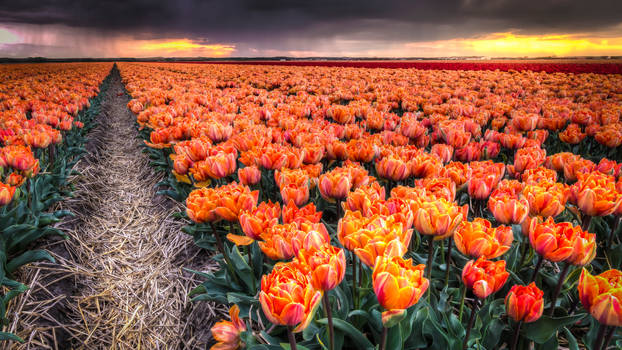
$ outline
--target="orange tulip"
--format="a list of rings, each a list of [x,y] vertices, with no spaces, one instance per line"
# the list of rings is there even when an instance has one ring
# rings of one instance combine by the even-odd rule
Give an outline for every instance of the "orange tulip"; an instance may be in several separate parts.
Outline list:
[[[198,223],[207,222],[213,222],[221,220],[233,221],[237,221],[240,213],[246,211],[250,210],[255,207],[258,199],[258,191],[252,191],[246,186],[234,182],[227,185],[216,188],[202,188],[192,191],[189,195],[186,201],[187,213],[190,219]]]
[[[556,223],[550,216],[545,222],[539,224],[538,220],[532,220],[529,230],[529,238],[531,245],[534,249],[539,254],[544,258],[552,262],[560,262],[565,260],[572,255],[577,235],[577,230],[581,231],[580,227],[573,227],[572,224],[567,222]]]
[[[249,166],[247,167],[238,169],[238,177],[241,183],[248,186],[258,184],[261,179],[261,172],[257,167],[253,166]]]
[[[8,185],[16,187],[21,187],[19,186],[23,185],[26,180],[23,176],[15,172],[12,172],[7,176],[5,180]]]
[[[359,211],[366,216],[372,216],[370,211],[373,204],[379,201],[384,201],[386,197],[385,188],[377,182],[374,182],[369,185],[359,187],[353,191],[348,193],[347,200],[341,204],[344,210]]]
[[[295,236],[299,234],[298,226],[295,224],[277,224],[266,229],[261,235],[262,241],[258,241],[258,244],[263,253],[269,258],[273,260],[288,260],[294,257],[295,253],[292,245],[292,241]]]
[[[588,264],[595,258],[596,254],[596,235],[592,233],[582,230],[580,226],[577,226],[572,228],[575,230],[577,236],[575,242],[572,253],[566,260],[567,263],[578,266],[584,266]]]
[[[388,319],[395,311],[404,310],[417,303],[422,295],[425,293],[429,285],[429,280],[424,277],[424,272],[425,266],[422,264],[413,266],[411,258],[406,260],[399,256],[379,258],[374,267],[372,275],[373,283],[373,288],[380,304],[386,311],[382,313],[383,324],[387,323]]]
[[[454,232],[463,219],[467,217],[468,205],[461,207],[442,198],[434,201],[425,201],[418,204],[418,208],[414,214],[414,225],[418,232],[425,235],[430,235],[434,236],[434,240],[441,240],[446,238],[452,236]]]
[[[257,207],[249,211],[242,212],[239,217],[240,226],[245,235],[255,240],[259,240],[262,233],[268,228],[279,223],[279,217],[281,213],[281,209],[278,203],[273,203],[270,201],[260,203]]]
[[[427,194],[435,197],[436,198],[443,198],[452,203],[455,199],[456,191],[456,185],[451,179],[447,178],[432,177],[430,178],[419,179],[415,181],[415,186],[424,188]]]
[[[298,259],[304,262],[309,268],[311,279],[311,283],[314,288],[323,292],[330,291],[339,285],[342,281],[345,275],[345,269],[346,265],[345,254],[343,249],[335,247],[326,243],[318,249],[301,250],[298,255]]]
[[[542,181],[535,185],[527,184],[523,190],[523,194],[529,203],[529,207],[530,215],[534,216],[553,217],[557,216],[565,209],[566,203],[570,193],[568,188],[564,184],[546,181]]]
[[[0,183],[0,207],[8,204],[12,201],[16,188],[10,185],[5,184],[1,182]]]
[[[578,287],[579,297],[584,308],[596,319],[603,325],[618,327],[622,325],[622,272],[616,269],[612,269],[604,272],[599,275],[591,275],[584,267],[579,280]]]
[[[516,321],[519,322],[531,323],[537,320],[542,316],[544,303],[543,302],[543,292],[532,281],[528,286],[514,285],[505,298],[506,311],[509,316]]]
[[[241,340],[240,333],[245,332],[247,328],[244,322],[239,317],[239,311],[240,313],[239,306],[235,305],[230,308],[229,312],[231,321],[224,320],[216,323],[211,327],[212,336],[217,343],[211,347],[211,350],[236,350],[245,347],[245,345]]]
[[[349,173],[340,169],[336,169],[332,171],[324,174],[319,177],[318,187],[323,198],[328,201],[333,202],[336,200],[342,200],[346,198],[352,186],[352,178]]]
[[[475,199],[483,200],[489,197],[491,193],[497,185],[499,180],[499,176],[493,173],[489,173],[491,174],[477,176],[473,174],[468,181],[467,189],[469,196]]]
[[[263,311],[268,320],[274,324],[286,326],[294,326],[298,325],[293,332],[299,332],[305,329],[312,319],[320,303],[322,297],[322,293],[314,288],[311,283],[310,278],[306,273],[297,269],[292,263],[277,263],[270,274],[262,277],[259,299]]]
[[[449,164],[445,165],[445,167],[441,169],[439,176],[450,178],[456,185],[456,188],[458,191],[462,189],[468,181],[469,167],[468,165],[460,162],[450,162]]]
[[[596,164],[591,161],[587,159],[583,159],[579,157],[578,159],[568,162],[564,163],[563,172],[565,178],[567,182],[572,182],[577,180],[579,174],[583,174],[593,172],[596,168]]]
[[[450,162],[453,156],[454,150],[452,146],[451,145],[443,144],[434,144],[431,148],[430,153],[436,155],[443,163],[447,163]]]
[[[554,170],[558,172],[564,172],[564,164],[572,162],[580,158],[580,156],[574,154],[569,152],[561,152],[547,157],[545,161],[545,166],[550,169]]]
[[[439,174],[443,166],[442,161],[434,154],[430,154],[423,152],[419,152],[412,157],[409,162],[410,166],[411,175],[417,178],[422,178],[433,177]]]
[[[480,142],[470,142],[465,146],[461,148],[456,149],[454,154],[454,158],[459,161],[465,162],[478,161],[481,157],[482,151]]]
[[[301,206],[308,202],[309,198],[309,188],[308,181],[302,185],[299,185],[292,183],[282,186],[281,187],[280,192],[283,202],[287,203],[292,202],[297,206]]]
[[[527,170],[523,173],[521,177],[523,184],[528,185],[536,185],[543,181],[553,183],[557,182],[557,172],[551,169],[546,168],[542,166],[536,168]]]
[[[358,162],[367,163],[372,161],[375,156],[374,144],[363,140],[350,140],[346,146],[347,155],[348,159]]]
[[[209,178],[218,179],[231,175],[235,172],[237,165],[236,154],[232,153],[226,153],[222,152],[215,155],[209,156],[204,160],[194,163],[190,169],[190,171],[195,179],[200,182],[205,181]]]
[[[546,151],[538,147],[529,147],[527,148],[521,148],[517,150],[515,156],[514,161],[514,165],[509,167],[510,173],[519,174],[529,169],[534,169],[543,164],[546,158]]]
[[[465,255],[476,258],[483,257],[491,259],[501,256],[510,249],[513,239],[513,233],[511,227],[506,226],[502,226],[492,229],[491,224],[488,220],[481,218],[476,218],[471,222],[463,221],[457,229],[454,235],[454,241],[459,251]]]
[[[376,162],[375,167],[379,177],[390,180],[395,181],[402,181],[410,176],[410,169],[407,164],[407,163],[398,157],[391,155],[378,160],[377,158]]]
[[[484,299],[501,288],[506,282],[509,275],[505,268],[506,264],[505,260],[493,261],[487,260],[483,257],[481,257],[476,260],[471,260],[467,262],[462,272],[462,280],[466,287],[471,290],[479,299]]]
[[[289,201],[287,205],[283,207],[282,211],[282,215],[283,223],[295,223],[300,224],[304,222],[316,223],[320,222],[322,216],[322,212],[317,212],[316,208],[314,203],[310,203],[300,209],[293,201]]]
[[[271,144],[270,145],[262,148],[262,152],[260,154],[259,164],[265,169],[270,170],[280,169],[286,165],[287,161],[287,156],[281,148]]]
[[[605,216],[613,213],[622,203],[622,194],[617,191],[614,177],[596,171],[586,174],[578,174],[578,180],[571,188],[572,201],[576,203],[583,213],[590,216]]]
[[[588,134],[582,132],[579,125],[574,123],[569,125],[565,130],[559,133],[559,139],[563,142],[570,144],[577,144],[581,142]]]
[[[330,243],[331,238],[323,224],[314,224],[304,223],[300,225],[299,230],[291,239],[291,243],[294,253],[294,255],[300,257],[303,251],[308,253],[318,249]]]
[[[488,206],[497,221],[503,224],[519,224],[523,222],[529,213],[529,203],[527,199],[522,196],[522,184],[518,182],[508,182],[515,185],[511,186],[501,185],[507,182],[502,182],[497,189],[493,191],[488,201]]]

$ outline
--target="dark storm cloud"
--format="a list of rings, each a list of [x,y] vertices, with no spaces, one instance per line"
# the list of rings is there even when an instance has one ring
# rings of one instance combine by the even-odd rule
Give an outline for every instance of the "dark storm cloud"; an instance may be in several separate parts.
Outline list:
[[[622,22],[622,1],[618,0],[445,0],[423,1],[362,0],[268,1],[235,0],[215,1],[188,0],[156,2],[144,0],[111,1],[99,0],[21,0],[5,2],[0,8],[0,22],[43,24],[62,24],[74,27],[85,27],[103,31],[126,32],[144,38],[164,36],[191,35],[195,38],[208,38],[212,42],[260,42],[291,38],[307,40],[335,37],[339,35],[354,39],[408,41],[447,39],[458,36],[469,36],[497,31],[515,30],[525,34],[553,32],[570,33],[605,29]]]

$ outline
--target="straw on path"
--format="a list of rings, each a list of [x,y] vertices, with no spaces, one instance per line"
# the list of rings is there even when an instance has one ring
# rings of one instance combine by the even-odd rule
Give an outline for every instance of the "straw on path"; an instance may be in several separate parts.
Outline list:
[[[23,344],[12,343],[11,349],[183,349],[204,348],[209,340],[209,326],[221,311],[209,303],[192,304],[186,295],[198,283],[183,267],[206,271],[214,267],[207,257],[194,246],[190,237],[180,231],[182,223],[171,215],[182,208],[171,201],[155,195],[155,186],[161,179],[149,166],[147,156],[141,152],[141,141],[136,137],[135,116],[126,108],[127,100],[119,74],[115,68],[110,87],[104,99],[98,127],[89,136],[89,155],[76,166],[79,173],[73,180],[75,186],[74,197],[62,203],[62,207],[76,212],[76,217],[62,223],[61,229],[69,235],[69,240],[51,239],[47,247],[58,260],[56,264],[38,263],[24,271],[23,280],[32,288],[15,301],[11,310],[15,320],[9,328],[27,341]]]

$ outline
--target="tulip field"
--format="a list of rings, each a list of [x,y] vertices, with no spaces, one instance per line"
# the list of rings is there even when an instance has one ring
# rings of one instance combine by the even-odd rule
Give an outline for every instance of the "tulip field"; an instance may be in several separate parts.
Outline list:
[[[191,269],[199,284],[190,292],[191,302],[220,304],[230,312],[204,327],[211,328],[211,350],[481,349],[622,349],[622,74],[619,65],[545,65],[529,70],[529,64],[504,67],[492,64],[444,66],[439,62],[421,69],[377,62],[368,65],[334,64],[202,64],[120,62],[104,63],[17,65],[0,66],[0,256],[3,291],[0,312],[5,326],[8,302],[27,287],[12,278],[16,268],[40,259],[54,260],[43,250],[33,248],[36,238],[62,232],[53,226],[71,213],[52,206],[72,194],[66,179],[83,150],[111,70],[118,68],[151,170],[162,177],[154,190],[185,208],[175,216],[202,254],[211,256],[217,269]],[[20,340],[18,336],[4,331],[1,339]]]

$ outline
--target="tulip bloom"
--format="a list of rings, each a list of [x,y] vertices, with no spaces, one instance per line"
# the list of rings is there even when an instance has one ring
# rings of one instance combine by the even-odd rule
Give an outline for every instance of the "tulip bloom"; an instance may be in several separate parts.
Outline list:
[[[343,210],[359,211],[366,216],[372,216],[370,211],[373,204],[379,201],[384,201],[386,197],[385,187],[381,186],[378,182],[374,182],[368,185],[359,187],[353,191],[348,193],[347,200],[342,204]]]
[[[468,205],[461,207],[452,202],[449,202],[443,198],[432,201],[426,201],[419,203],[418,208],[415,212],[414,226],[421,234],[434,236],[434,240],[441,240],[446,238],[452,236],[454,232],[463,219],[467,217]]]
[[[318,187],[323,198],[330,202],[334,202],[336,200],[342,200],[346,198],[352,186],[352,178],[349,173],[342,170],[336,169],[332,171],[324,174],[319,177]]]
[[[298,269],[292,263],[277,263],[270,274],[262,277],[259,299],[263,311],[268,320],[274,324],[286,326],[294,326],[298,325],[293,332],[299,332],[305,329],[313,318],[322,297],[321,291],[317,290],[312,286],[310,278],[305,272]]]
[[[513,237],[511,227],[506,226],[502,226],[492,229],[491,224],[488,220],[481,218],[475,218],[472,222],[464,221],[459,226],[454,235],[454,241],[458,250],[465,255],[476,258],[483,257],[491,259],[501,256],[511,248]]]
[[[523,197],[521,193],[522,189],[522,184],[516,183],[518,186],[511,187],[498,185],[500,187],[493,191],[488,201],[488,207],[493,214],[496,220],[503,224],[519,224],[523,222],[529,213],[529,203],[527,199]]]
[[[584,308],[596,319],[603,325],[618,327],[622,325],[622,272],[618,270],[614,269],[606,271],[598,275],[591,275],[584,267],[579,280],[578,287],[579,297]]]
[[[401,256],[379,258],[376,262],[372,274],[373,284],[373,288],[380,305],[386,310],[382,315],[384,325],[387,322],[389,317],[397,311],[402,311],[417,303],[422,295],[425,293],[429,285],[429,280],[423,277],[425,266],[422,264],[413,266],[411,259],[404,260]]]
[[[520,174],[526,170],[536,168],[542,164],[543,164],[546,158],[546,151],[538,147],[529,147],[527,148],[521,148],[517,150],[515,155],[514,162],[513,166],[509,166],[508,168],[512,174]]]
[[[342,281],[345,275],[346,260],[344,250],[328,244],[325,244],[319,248],[303,249],[298,252],[298,259],[309,267],[311,279],[311,283],[314,288],[323,292],[330,291],[339,285]]]
[[[310,203],[300,209],[293,201],[289,201],[287,205],[282,207],[282,215],[283,223],[295,223],[300,224],[306,222],[315,223],[319,223],[322,216],[322,212],[317,212],[314,203]]]
[[[299,185],[292,183],[280,187],[280,193],[282,198],[285,203],[293,202],[296,206],[301,206],[308,202],[309,198],[309,186],[307,181],[305,184]]]
[[[529,232],[529,240],[534,250],[544,258],[552,262],[560,262],[565,260],[572,255],[577,237],[577,231],[581,231],[580,227],[573,227],[572,224],[567,222],[555,223],[550,216],[545,222],[539,224],[538,220],[532,220]]]
[[[293,238],[300,233],[296,224],[277,224],[265,230],[261,236],[262,241],[258,241],[258,244],[263,253],[269,258],[273,260],[288,260],[293,258],[295,254],[292,244]]]
[[[8,204],[12,201],[16,188],[10,185],[5,184],[0,182],[0,207],[4,206]]]
[[[543,292],[532,281],[528,286],[514,285],[505,298],[506,311],[509,317],[518,322],[530,323],[537,320],[542,316],[544,303],[543,300]]]
[[[529,203],[530,216],[554,217],[560,214],[564,210],[570,193],[568,188],[563,184],[555,182],[543,181],[535,185],[527,184],[523,190],[523,194]]]
[[[256,206],[258,198],[258,191],[252,191],[246,186],[234,182],[227,185],[216,188],[202,188],[192,191],[189,195],[186,201],[187,213],[190,219],[198,223],[209,222],[214,222],[222,220],[233,221],[238,221],[239,213],[250,210]]]
[[[584,266],[588,264],[595,258],[596,254],[596,235],[592,233],[582,230],[580,226],[572,227],[576,234],[576,238],[572,253],[565,261],[570,264],[577,266]]]
[[[589,216],[605,216],[613,213],[622,203],[622,194],[617,191],[614,177],[595,171],[588,174],[578,174],[578,180],[571,188],[572,201],[576,203],[583,213]]]
[[[509,275],[505,268],[506,264],[505,260],[493,261],[487,260],[483,257],[481,257],[476,260],[469,260],[462,271],[462,280],[466,287],[471,290],[479,299],[484,299],[501,288],[506,282]]]
[[[380,178],[388,179],[394,181],[402,181],[410,176],[410,169],[406,162],[398,157],[394,156],[388,156],[376,161],[375,167],[378,174]]]
[[[257,184],[261,179],[261,172],[257,167],[253,166],[249,166],[247,167],[238,169],[238,177],[241,183],[248,186]]]
[[[257,207],[249,211],[245,211],[240,214],[239,219],[240,225],[245,235],[255,240],[259,240],[262,233],[268,228],[277,224],[278,224],[281,213],[281,209],[278,203],[273,203],[270,201],[260,203]]]
[[[241,333],[247,330],[245,323],[239,318],[239,311],[240,313],[239,306],[235,305],[230,308],[229,312],[231,321],[224,320],[216,323],[211,327],[212,336],[217,343],[210,350],[238,350],[246,345],[241,341],[240,334]]]

